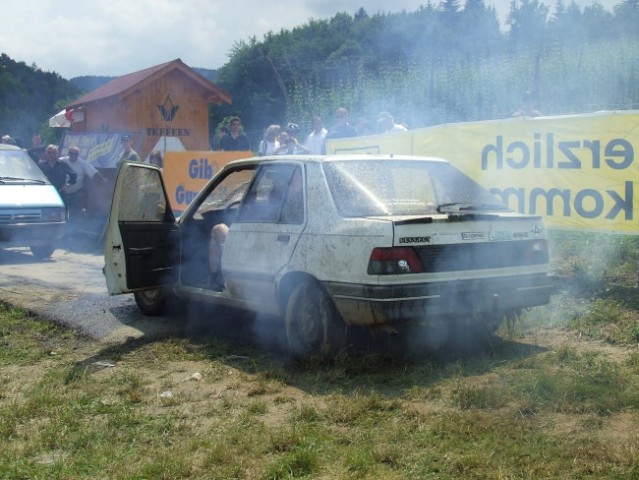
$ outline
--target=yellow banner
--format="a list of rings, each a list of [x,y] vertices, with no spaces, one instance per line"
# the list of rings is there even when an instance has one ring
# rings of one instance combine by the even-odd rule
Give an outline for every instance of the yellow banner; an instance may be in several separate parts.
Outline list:
[[[390,153],[440,157],[445,159],[489,189],[516,211],[542,215],[550,228],[632,234],[639,234],[639,228],[633,214],[639,210],[639,199],[634,193],[637,174],[636,152],[639,148],[639,110],[575,115],[513,119],[444,125],[403,133],[327,141],[327,153]]]
[[[182,213],[197,194],[205,185],[221,168],[232,160],[252,157],[253,153],[249,151],[167,151],[164,158],[163,177],[173,211],[176,216]]]

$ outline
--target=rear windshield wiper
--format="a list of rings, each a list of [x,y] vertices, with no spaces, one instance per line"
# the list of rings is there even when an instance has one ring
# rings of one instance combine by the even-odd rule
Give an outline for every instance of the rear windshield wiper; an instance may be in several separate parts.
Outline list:
[[[495,203],[494,204],[484,203],[473,204],[471,203],[451,202],[449,203],[439,204],[436,208],[437,213],[471,211],[504,210],[511,210],[506,205]]]

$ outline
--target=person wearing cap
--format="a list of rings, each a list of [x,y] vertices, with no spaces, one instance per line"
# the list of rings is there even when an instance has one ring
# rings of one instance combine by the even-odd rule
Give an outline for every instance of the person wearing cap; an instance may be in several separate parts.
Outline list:
[[[404,132],[408,130],[406,127],[400,124],[395,123],[394,118],[389,112],[384,111],[379,114],[377,121],[382,133]]]
[[[134,161],[141,162],[140,157],[136,151],[132,148],[133,140],[132,135],[128,134],[124,134],[121,138],[121,142],[124,148],[122,155],[120,157],[119,161]]]

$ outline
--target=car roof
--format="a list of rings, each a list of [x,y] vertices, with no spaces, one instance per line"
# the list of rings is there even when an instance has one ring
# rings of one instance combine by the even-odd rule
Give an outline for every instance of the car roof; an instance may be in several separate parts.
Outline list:
[[[19,147],[15,145],[9,144],[4,144],[0,143],[0,150],[24,150]]]
[[[408,155],[384,154],[349,154],[347,155],[280,155],[264,156],[235,160],[229,163],[229,166],[244,164],[248,164],[276,162],[289,162],[293,161],[307,163],[327,163],[337,161],[343,162],[368,160],[373,161],[399,160],[406,161],[423,161],[439,163],[449,163],[444,158]]]

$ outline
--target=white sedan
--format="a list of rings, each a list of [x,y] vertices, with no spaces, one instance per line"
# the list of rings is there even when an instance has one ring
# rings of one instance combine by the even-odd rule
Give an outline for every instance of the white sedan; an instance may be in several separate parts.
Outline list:
[[[172,212],[159,169],[147,164],[122,162],[116,183],[105,245],[105,273],[109,294],[133,292],[143,314],[161,314],[169,299],[204,302],[267,313],[284,320],[290,349],[295,355],[332,354],[343,346],[348,325],[379,327],[390,330],[405,323],[456,322],[466,328],[494,332],[504,315],[549,302],[551,287],[546,233],[541,218],[512,212],[482,187],[442,159],[383,155],[347,156],[264,156],[231,162],[212,178],[177,220]],[[213,226],[223,224],[229,227],[221,255],[220,285],[212,286],[208,247]]]

